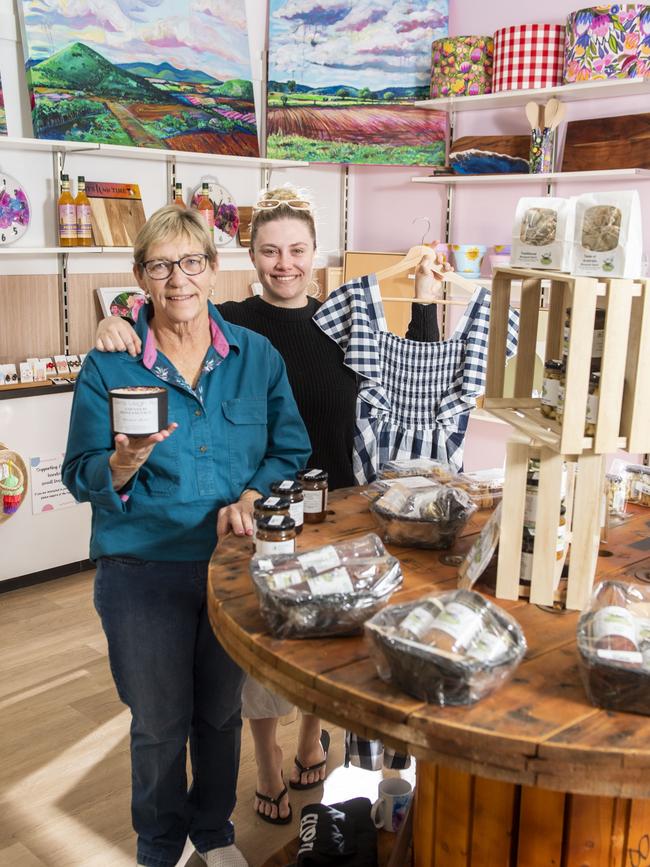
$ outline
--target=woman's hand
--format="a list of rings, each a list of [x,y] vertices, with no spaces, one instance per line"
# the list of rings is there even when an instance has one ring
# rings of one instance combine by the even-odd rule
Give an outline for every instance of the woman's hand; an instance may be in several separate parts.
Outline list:
[[[119,490],[125,485],[147,460],[156,445],[171,436],[179,425],[173,422],[167,428],[147,437],[129,437],[124,434],[117,434],[114,440],[115,450],[109,458],[114,490]]]
[[[132,356],[137,356],[141,350],[141,340],[131,325],[119,316],[112,316],[100,321],[97,330],[95,347],[100,351],[109,352],[126,351]]]
[[[452,270],[443,253],[432,250],[431,254],[424,255],[417,266],[415,277],[415,300],[436,300],[442,298],[442,282],[441,275]]]
[[[252,489],[244,491],[237,502],[221,508],[218,513],[217,522],[217,533],[218,539],[222,539],[230,532],[237,536],[253,536],[253,513],[255,500],[262,497],[261,493]]]

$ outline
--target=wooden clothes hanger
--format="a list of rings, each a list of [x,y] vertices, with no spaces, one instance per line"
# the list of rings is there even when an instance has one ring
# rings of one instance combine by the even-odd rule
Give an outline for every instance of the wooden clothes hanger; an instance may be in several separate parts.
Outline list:
[[[421,244],[410,248],[403,258],[395,264],[375,273],[376,280],[380,283],[385,280],[417,266],[423,256],[435,253],[431,247]],[[441,279],[459,287],[471,295],[475,290],[475,284],[453,271],[448,272],[437,272]],[[388,301],[413,302],[413,297],[383,298],[383,300]],[[459,303],[448,300],[440,299],[423,303]]]

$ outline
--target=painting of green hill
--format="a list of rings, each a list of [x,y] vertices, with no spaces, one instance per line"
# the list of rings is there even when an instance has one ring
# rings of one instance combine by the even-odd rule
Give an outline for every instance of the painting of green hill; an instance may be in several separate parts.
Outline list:
[[[144,4],[72,4],[63,0],[19,0],[27,82],[32,99],[33,126],[35,137],[257,157],[259,153],[244,0],[229,0],[228,10],[218,4],[181,0],[165,0]]]

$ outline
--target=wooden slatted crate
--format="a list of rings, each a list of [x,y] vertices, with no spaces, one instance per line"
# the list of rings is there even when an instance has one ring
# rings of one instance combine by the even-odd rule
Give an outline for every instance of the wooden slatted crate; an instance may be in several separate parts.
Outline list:
[[[564,273],[507,268],[499,268],[493,280],[487,375],[484,408],[536,441],[562,454],[578,455],[588,451],[601,454],[622,449],[646,451],[650,448],[650,409],[647,398],[650,375],[644,362],[650,352],[650,281],[575,277]],[[548,296],[548,324],[544,360],[562,357],[566,309],[572,308],[566,365],[564,416],[562,423],[542,415],[539,397],[533,397],[534,362],[540,309],[543,298],[543,283],[550,285]],[[591,350],[597,307],[605,310],[603,352],[601,361],[600,402],[594,437],[584,435],[591,364]],[[504,393],[507,325],[513,281],[521,281],[520,326],[513,397]]]

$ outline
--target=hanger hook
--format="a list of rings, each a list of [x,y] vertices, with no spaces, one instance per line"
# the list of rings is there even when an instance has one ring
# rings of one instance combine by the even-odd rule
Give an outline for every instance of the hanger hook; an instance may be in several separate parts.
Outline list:
[[[423,233],[422,238],[420,242],[420,246],[423,246],[425,243],[425,239],[431,230],[431,222],[429,218],[425,216],[417,217],[412,221],[413,225],[420,221],[426,221],[426,227]]]

